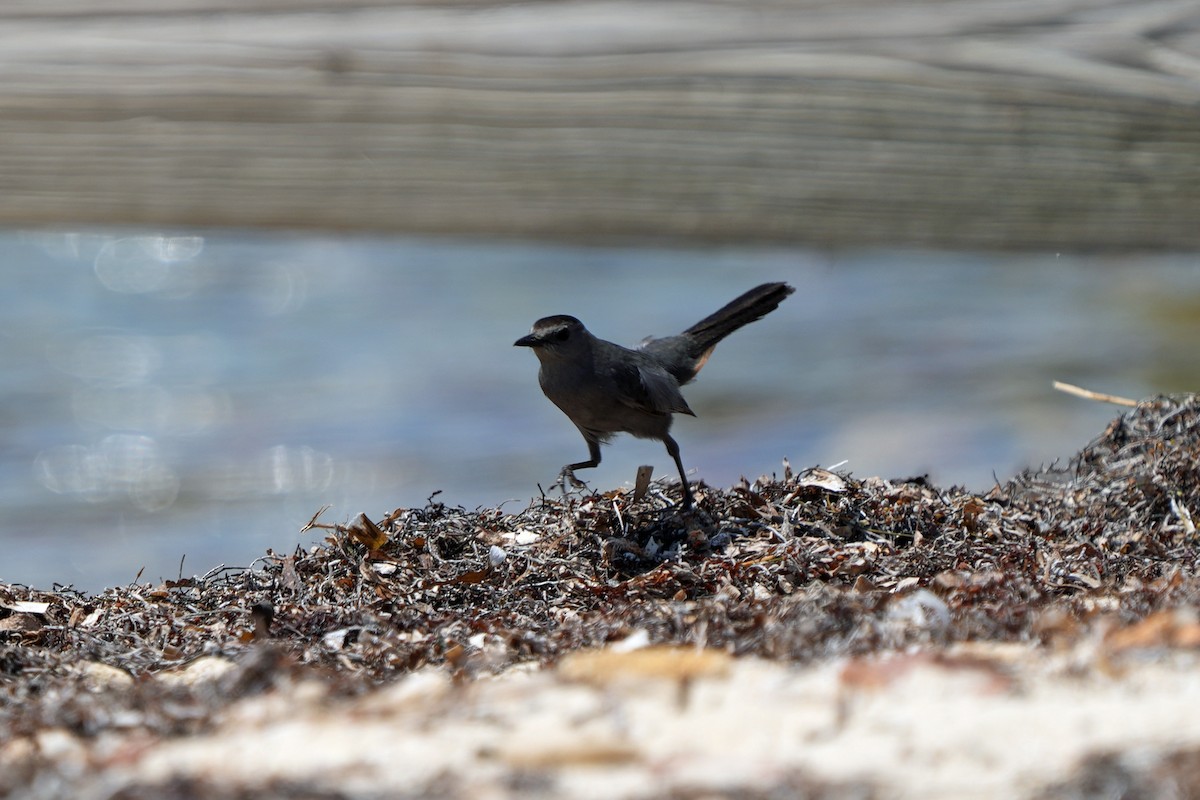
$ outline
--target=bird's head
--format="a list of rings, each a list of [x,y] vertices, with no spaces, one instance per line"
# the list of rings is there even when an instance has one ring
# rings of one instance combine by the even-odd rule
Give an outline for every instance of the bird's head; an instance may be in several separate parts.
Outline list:
[[[590,335],[582,323],[575,317],[564,315],[557,315],[540,319],[534,323],[529,334],[514,342],[514,346],[530,347],[541,360],[549,358],[568,357],[587,348]]]

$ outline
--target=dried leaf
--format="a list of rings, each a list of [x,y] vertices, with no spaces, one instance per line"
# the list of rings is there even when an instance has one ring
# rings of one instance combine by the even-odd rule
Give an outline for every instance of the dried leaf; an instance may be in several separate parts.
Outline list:
[[[701,678],[725,677],[731,668],[732,656],[723,651],[690,647],[652,646],[620,653],[611,649],[581,651],[571,654],[560,663],[558,671],[566,679],[601,684],[622,678],[662,678],[683,680]]]
[[[842,476],[825,469],[814,467],[802,472],[796,483],[803,487],[815,487],[831,493],[843,493],[848,489],[846,481]],[[790,469],[790,464],[786,467]]]
[[[355,541],[363,545],[370,551],[380,551],[387,543],[388,539],[385,533],[361,511],[346,528],[347,534]]]
[[[4,603],[0,603],[0,608],[7,609],[16,613],[35,614],[39,615],[44,614],[49,610],[51,604],[47,602],[23,601],[11,601]]]

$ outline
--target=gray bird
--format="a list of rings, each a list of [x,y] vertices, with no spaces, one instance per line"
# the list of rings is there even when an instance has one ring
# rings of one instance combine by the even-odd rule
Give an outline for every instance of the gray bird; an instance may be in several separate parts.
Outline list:
[[[545,317],[534,323],[530,333],[513,344],[531,348],[540,361],[539,382],[544,394],[577,425],[588,446],[589,460],[563,466],[561,476],[577,483],[573,470],[596,467],[601,463],[601,445],[620,432],[663,442],[678,468],[682,485],[684,511],[693,507],[693,498],[680,456],[679,446],[669,433],[674,413],[693,414],[679,388],[693,380],[723,337],[773,311],[794,289],[785,283],[765,283],[745,293],[677,336],[646,339],[634,350],[594,337],[576,317],[561,315]]]

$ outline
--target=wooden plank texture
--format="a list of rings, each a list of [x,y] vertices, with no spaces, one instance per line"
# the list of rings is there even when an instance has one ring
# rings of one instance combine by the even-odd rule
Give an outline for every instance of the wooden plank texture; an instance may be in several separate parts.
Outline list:
[[[1191,0],[886,0],[699,2],[680,0],[509,3],[475,2],[387,4],[253,0],[238,3],[197,0],[18,0],[0,6],[0,224],[244,225],[554,236],[683,236],[717,240],[783,240],[825,245],[886,244],[1020,248],[1194,248],[1200,245],[1200,5]]]

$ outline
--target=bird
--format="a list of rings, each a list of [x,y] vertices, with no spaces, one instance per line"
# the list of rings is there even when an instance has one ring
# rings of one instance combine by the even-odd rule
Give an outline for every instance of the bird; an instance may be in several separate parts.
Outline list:
[[[632,349],[593,336],[578,318],[567,315],[546,316],[536,321],[528,334],[514,341],[514,346],[529,347],[539,360],[539,384],[544,394],[575,424],[588,446],[589,459],[564,466],[559,478],[580,485],[574,470],[597,467],[601,462],[601,446],[621,432],[662,442],[677,467],[682,485],[682,511],[690,511],[695,505],[676,440],[669,434],[674,414],[695,415],[679,389],[693,380],[708,360],[717,344],[731,333],[775,310],[795,289],[784,282],[772,282],[756,286],[677,335],[659,338],[648,337]]]

